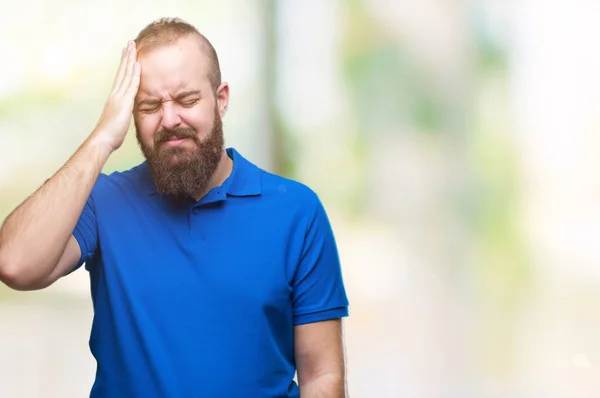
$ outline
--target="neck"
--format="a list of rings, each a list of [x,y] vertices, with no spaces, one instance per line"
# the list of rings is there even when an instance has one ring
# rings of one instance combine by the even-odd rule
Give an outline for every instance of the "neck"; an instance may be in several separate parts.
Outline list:
[[[216,187],[221,186],[225,180],[229,177],[233,169],[233,162],[231,158],[227,155],[226,149],[223,149],[219,163],[206,189],[198,195],[193,198],[197,201],[199,200],[211,190]]]

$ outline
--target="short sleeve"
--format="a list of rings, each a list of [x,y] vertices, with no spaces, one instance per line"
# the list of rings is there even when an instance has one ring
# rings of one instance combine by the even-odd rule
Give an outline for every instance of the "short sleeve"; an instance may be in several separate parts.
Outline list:
[[[293,325],[310,323],[348,316],[348,300],[344,284],[337,246],[330,223],[322,203],[317,199],[306,229],[301,257],[292,282]]]
[[[96,251],[98,238],[97,237],[97,231],[96,216],[93,203],[93,197],[90,195],[85,205],[74,230],[73,234],[79,245],[81,252],[81,258],[73,271],[79,268],[84,263],[92,258]]]

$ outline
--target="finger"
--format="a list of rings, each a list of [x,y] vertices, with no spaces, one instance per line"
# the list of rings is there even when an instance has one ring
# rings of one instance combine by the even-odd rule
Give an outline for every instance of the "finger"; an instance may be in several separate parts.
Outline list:
[[[132,41],[129,41],[126,50],[126,57],[122,65],[122,71],[120,75],[120,78],[115,86],[115,95],[122,95],[123,90],[126,88],[129,83],[128,78],[128,69],[131,63],[135,61],[135,55],[132,55],[132,50],[136,44]]]
[[[128,46],[122,49],[122,54],[120,64],[114,80],[113,85],[112,93],[116,92],[120,86],[125,72],[129,51],[128,52],[129,44]]]
[[[129,53],[125,73],[121,85],[118,90],[117,95],[122,96],[129,86],[130,84],[133,73],[134,65],[136,62],[136,57],[137,59],[135,46],[134,44],[129,47]]]
[[[132,101],[134,100],[136,95],[139,88],[141,73],[141,67],[138,61],[134,63],[131,79],[130,83],[125,92],[125,96]]]

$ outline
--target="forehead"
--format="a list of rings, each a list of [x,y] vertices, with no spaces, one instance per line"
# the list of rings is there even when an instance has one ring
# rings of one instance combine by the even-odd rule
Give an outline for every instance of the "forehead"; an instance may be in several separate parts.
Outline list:
[[[142,54],[138,58],[141,68],[141,78],[138,96],[154,96],[159,97],[175,95],[177,91],[184,89],[202,89],[209,83],[208,75],[210,62],[196,38],[192,37],[186,37],[169,44],[160,46]]]

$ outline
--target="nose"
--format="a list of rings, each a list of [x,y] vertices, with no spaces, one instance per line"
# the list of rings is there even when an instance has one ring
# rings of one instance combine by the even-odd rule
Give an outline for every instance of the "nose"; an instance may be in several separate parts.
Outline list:
[[[161,123],[163,128],[171,130],[180,126],[181,122],[181,118],[178,112],[177,108],[173,103],[169,101],[170,102],[164,102],[162,108],[162,119]]]

